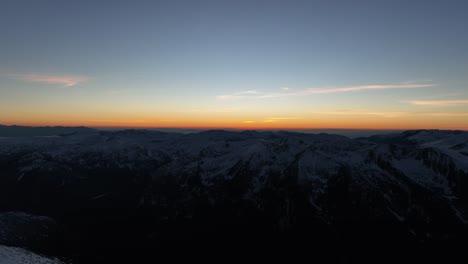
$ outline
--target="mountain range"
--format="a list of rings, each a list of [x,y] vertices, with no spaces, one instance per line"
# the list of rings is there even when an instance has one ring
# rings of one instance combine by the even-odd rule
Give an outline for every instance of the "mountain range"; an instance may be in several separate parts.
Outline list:
[[[302,257],[329,263],[360,263],[374,260],[374,253],[380,256],[379,262],[393,263],[401,260],[428,261],[453,261],[467,259],[460,247],[468,241],[468,131],[416,130],[353,139],[343,136],[328,134],[310,134],[281,131],[233,131],[213,130],[186,134],[143,130],[102,131],[80,128],[73,131],[61,130],[52,137],[22,137],[0,138],[0,222],[7,223],[0,226],[0,244],[10,247],[20,247],[75,263],[83,263],[137,256],[154,258],[174,252],[211,252],[230,254],[238,257],[246,253],[290,260]]]

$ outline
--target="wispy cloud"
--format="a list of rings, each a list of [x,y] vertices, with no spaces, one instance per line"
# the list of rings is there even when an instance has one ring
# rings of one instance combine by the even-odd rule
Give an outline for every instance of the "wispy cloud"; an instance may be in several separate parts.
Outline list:
[[[441,112],[439,113],[430,113],[431,116],[468,116],[468,112]]]
[[[214,109],[193,109],[183,110],[180,112],[186,113],[184,112],[201,113],[232,113],[237,112],[241,110],[241,108],[216,108]]]
[[[53,84],[57,84],[62,85],[66,87],[71,87],[83,82],[87,80],[87,78],[82,76],[64,75],[54,75],[34,74],[12,74],[11,76],[17,79],[29,82],[33,82]]]
[[[223,95],[217,96],[217,99],[223,100],[236,99],[242,98],[248,96],[256,95],[260,94],[262,94],[255,90],[245,90],[247,91],[242,91],[226,95]]]
[[[414,100],[412,101],[406,101],[409,103],[414,105],[423,106],[449,106],[466,105],[468,104],[468,100]]]
[[[432,87],[435,85],[431,84],[390,84],[388,85],[373,85],[353,86],[349,87],[331,88],[329,88],[309,89],[304,92],[307,94],[320,94],[337,93],[350,92],[370,90],[375,90],[398,89],[408,89],[419,88]]]
[[[242,91],[238,93],[240,94],[257,94],[259,93],[255,90],[246,90],[248,91]]]
[[[313,88],[302,90],[295,92],[267,93],[259,92],[255,90],[249,91],[238,92],[230,94],[217,96],[217,99],[223,100],[244,99],[249,99],[277,98],[286,97],[305,96],[319,94],[324,94],[343,93],[364,91],[373,90],[401,89],[407,89],[424,88],[433,87],[437,84],[419,83],[421,84],[413,83],[400,83],[398,84],[370,85],[355,86],[339,87],[331,87]]]
[[[437,112],[435,113],[429,113],[430,116],[441,117],[451,116],[455,117],[460,116],[468,116],[468,112]]]
[[[320,112],[320,114],[337,115],[367,115],[378,116],[386,118],[395,118],[410,114],[411,113],[405,112],[391,111],[385,112],[387,111],[378,111],[358,110],[335,110],[337,111]]]
[[[263,121],[263,122],[268,123],[278,122],[282,121],[293,120],[304,119],[300,117],[271,117],[273,118],[268,118],[264,120]]]
[[[468,112],[409,112],[387,111],[381,111],[359,110],[348,110],[340,110],[320,112],[316,114],[337,115],[365,115],[378,116],[386,118],[397,118],[405,116],[424,116],[443,117],[447,117],[451,116],[455,117],[460,116],[468,116]]]
[[[408,84],[423,83],[430,83],[434,81],[431,79],[416,79],[414,80],[413,80],[402,82],[404,84]]]

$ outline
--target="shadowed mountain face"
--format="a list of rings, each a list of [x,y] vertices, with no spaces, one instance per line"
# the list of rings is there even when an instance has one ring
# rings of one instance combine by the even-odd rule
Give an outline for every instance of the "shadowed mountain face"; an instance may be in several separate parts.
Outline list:
[[[245,131],[241,132],[213,131],[185,134],[137,130],[79,133],[51,138],[20,138],[0,139],[0,208],[3,212],[18,211],[44,216],[47,223],[54,223],[47,243],[35,243],[34,236],[45,230],[28,231],[29,225],[17,225],[24,237],[31,236],[30,244],[0,237],[3,245],[27,247],[38,252],[71,258],[77,263],[139,256],[154,258],[165,254],[190,251],[200,255],[222,253],[238,256],[248,253],[271,257],[284,257],[288,260],[305,256],[321,263],[358,263],[375,260],[372,253],[380,254],[379,262],[440,260],[449,261],[465,256],[459,247],[467,242],[468,204],[468,133],[459,131],[407,131],[400,134],[384,135],[355,139],[335,135]],[[0,234],[12,234],[12,225],[0,228]],[[11,213],[4,213],[0,219],[11,219]]]

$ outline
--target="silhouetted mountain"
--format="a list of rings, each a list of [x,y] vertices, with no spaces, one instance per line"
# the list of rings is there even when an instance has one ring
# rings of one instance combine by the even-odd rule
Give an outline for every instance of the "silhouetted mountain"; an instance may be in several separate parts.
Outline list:
[[[80,133],[64,137],[42,138],[13,138],[0,140],[0,208],[4,211],[22,211],[47,217],[58,223],[59,245],[50,242],[50,248],[29,248],[44,253],[72,257],[76,263],[135,256],[155,259],[170,252],[196,252],[221,253],[239,256],[251,253],[272,258],[283,257],[290,261],[305,256],[320,263],[358,263],[375,261],[374,254],[380,255],[378,262],[394,263],[400,261],[453,261],[461,257],[466,261],[466,257],[459,247],[467,242],[468,212],[468,132],[424,130],[354,139],[336,135],[246,131],[240,132],[216,130],[185,134],[140,130],[126,130],[113,132]]]
[[[0,137],[36,137],[55,136],[59,136],[64,135],[62,136],[71,135],[77,133],[93,133],[97,131],[91,128],[83,127],[64,127],[60,126],[50,127],[40,127],[18,126],[14,125],[12,126],[8,126],[0,125]]]

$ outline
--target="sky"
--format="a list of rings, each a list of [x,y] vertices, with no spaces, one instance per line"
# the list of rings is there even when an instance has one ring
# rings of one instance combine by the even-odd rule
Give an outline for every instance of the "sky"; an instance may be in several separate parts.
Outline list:
[[[339,128],[356,129],[468,129],[468,1],[401,1],[397,0],[347,1],[274,1],[223,1],[94,1],[2,0],[0,11],[0,124],[88,126],[93,127],[291,129]]]

